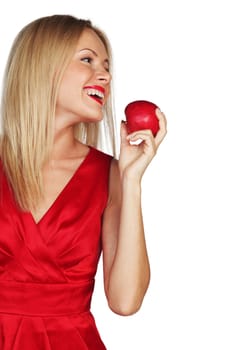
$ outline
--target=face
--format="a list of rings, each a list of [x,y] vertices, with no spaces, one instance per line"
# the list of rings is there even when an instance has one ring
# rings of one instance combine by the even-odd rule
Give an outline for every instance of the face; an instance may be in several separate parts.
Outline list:
[[[90,29],[85,29],[78,41],[75,53],[63,76],[58,95],[56,107],[56,121],[60,121],[62,126],[80,122],[93,122],[101,120],[103,116],[103,108],[109,95],[111,77],[109,71],[109,62],[107,53],[103,43],[96,33]]]

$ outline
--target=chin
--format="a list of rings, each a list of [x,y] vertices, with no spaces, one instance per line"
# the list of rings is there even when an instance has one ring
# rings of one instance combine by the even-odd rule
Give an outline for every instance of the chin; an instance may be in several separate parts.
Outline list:
[[[102,121],[103,119],[103,113],[100,113],[96,114],[90,115],[87,117],[83,119],[86,119],[82,121],[84,122],[93,122],[93,123]]]

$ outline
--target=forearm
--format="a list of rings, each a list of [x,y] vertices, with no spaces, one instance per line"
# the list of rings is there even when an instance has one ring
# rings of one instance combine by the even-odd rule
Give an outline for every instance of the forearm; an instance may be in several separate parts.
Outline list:
[[[144,232],[141,202],[141,179],[147,167],[155,155],[159,146],[163,139],[166,133],[166,120],[164,114],[158,109],[156,109],[156,114],[159,120],[159,130],[155,138],[150,130],[141,130],[128,135],[126,124],[121,123],[121,144],[119,162],[113,162],[110,178],[109,202],[105,212],[103,232],[103,251],[104,273],[105,289],[109,304],[113,311],[122,314],[131,314],[137,311],[140,307],[144,296],[148,287],[150,276],[150,270]],[[137,145],[133,144],[139,140],[142,141]]]
[[[141,204],[141,187],[139,182],[124,179],[122,182],[122,197],[120,218],[118,240],[116,250],[109,277],[108,292],[109,306],[122,313],[129,314],[137,311],[140,306],[148,286],[150,275],[150,271],[144,232]]]

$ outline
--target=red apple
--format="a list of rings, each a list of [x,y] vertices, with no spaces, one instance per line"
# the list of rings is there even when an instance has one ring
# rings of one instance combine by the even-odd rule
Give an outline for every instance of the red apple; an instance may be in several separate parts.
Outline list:
[[[128,133],[132,133],[132,132],[140,130],[149,129],[151,130],[154,136],[155,136],[159,129],[159,122],[157,117],[155,113],[156,109],[159,108],[158,106],[153,103],[149,101],[143,100],[137,100],[128,104],[125,109],[126,120],[126,124]]]

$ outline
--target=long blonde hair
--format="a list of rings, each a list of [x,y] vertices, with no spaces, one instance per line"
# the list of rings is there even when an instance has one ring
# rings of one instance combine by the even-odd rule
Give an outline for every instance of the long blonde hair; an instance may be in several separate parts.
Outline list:
[[[1,108],[3,133],[1,143],[1,155],[3,166],[17,202],[22,210],[30,210],[34,209],[42,197],[43,191],[42,175],[41,168],[49,156],[53,142],[53,136],[56,100],[59,87],[64,71],[72,57],[79,38],[85,28],[89,28],[95,31],[102,41],[111,59],[111,49],[107,38],[103,31],[93,26],[90,20],[79,19],[69,15],[54,15],[40,18],[30,23],[19,32],[13,44],[6,67],[3,88]],[[99,123],[81,124],[77,128],[77,138],[81,141],[94,146],[100,145],[101,135]],[[112,111],[112,100],[111,96],[106,106],[105,115],[103,119],[105,133],[105,137],[111,145],[112,155],[116,154],[115,136],[115,121]]]

